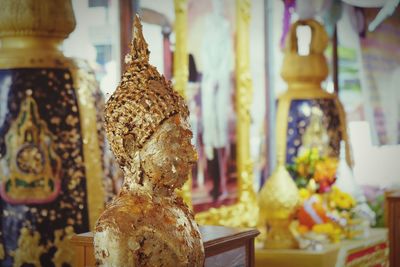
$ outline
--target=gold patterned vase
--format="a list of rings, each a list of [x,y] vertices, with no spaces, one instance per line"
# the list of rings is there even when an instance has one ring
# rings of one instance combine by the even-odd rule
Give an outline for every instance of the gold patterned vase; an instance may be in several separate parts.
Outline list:
[[[70,0],[0,0],[0,172],[1,217],[0,222],[0,258],[3,266],[72,266],[73,256],[67,242],[73,234],[89,231],[93,226],[103,207],[105,199],[104,183],[110,175],[104,171],[104,139],[100,123],[102,116],[97,110],[102,110],[102,98],[93,74],[87,64],[64,57],[59,47],[62,42],[75,27],[75,20]]]
[[[347,136],[344,111],[342,106],[336,94],[329,93],[321,88],[321,84],[326,78],[328,74],[328,68],[326,59],[323,53],[327,46],[329,40],[323,26],[317,21],[311,19],[307,20],[300,20],[293,24],[290,31],[284,57],[281,75],[288,85],[288,90],[278,97],[278,101],[277,135],[278,142],[277,151],[285,156],[285,164],[290,164],[294,163],[295,159],[304,152],[311,149],[318,149],[320,156],[339,157],[340,143],[341,140],[347,140]],[[311,41],[308,54],[304,55],[299,54],[297,32],[299,26],[308,26],[311,31]]]

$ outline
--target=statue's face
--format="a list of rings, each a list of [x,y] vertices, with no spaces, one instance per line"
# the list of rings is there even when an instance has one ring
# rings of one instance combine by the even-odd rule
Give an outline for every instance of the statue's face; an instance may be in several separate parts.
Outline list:
[[[146,143],[140,152],[141,165],[145,175],[151,179],[153,184],[167,186],[173,188],[181,188],[187,179],[192,166],[197,161],[197,154],[195,149],[191,143],[192,132],[186,119],[184,119],[178,114],[165,121]]]

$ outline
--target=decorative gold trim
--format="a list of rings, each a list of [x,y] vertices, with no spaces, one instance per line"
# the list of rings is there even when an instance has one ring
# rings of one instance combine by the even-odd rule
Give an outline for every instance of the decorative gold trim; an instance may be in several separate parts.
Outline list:
[[[174,27],[176,39],[174,57],[173,78],[174,76],[174,89],[182,96],[186,99],[186,92],[188,81],[188,63],[187,40],[187,0],[174,0],[175,14],[175,18]],[[192,178],[190,174],[189,178],[182,188],[179,193],[187,204],[192,208],[192,198],[191,194],[192,182]]]
[[[188,80],[188,63],[187,40],[187,0],[174,0],[175,14],[175,19],[174,26],[176,43],[175,44],[173,74],[175,82],[174,84],[174,88],[178,93],[184,97],[186,96],[186,91]]]
[[[252,99],[252,83],[250,67],[249,31],[251,0],[236,0],[236,76],[236,82],[237,86],[236,91],[237,123],[236,127],[237,135],[237,157],[238,187],[238,202],[231,206],[225,206],[216,209],[214,208],[196,215],[197,222],[201,224],[221,225],[241,227],[252,227],[256,226],[259,211],[256,194],[253,187],[253,164],[250,153],[250,125],[251,121],[250,110]]]
[[[87,199],[89,218],[89,228],[93,230],[97,220],[104,208],[105,194],[104,188],[102,183],[103,179],[102,160],[102,156],[97,131],[96,108],[93,95],[94,95],[96,81],[94,76],[87,73],[87,69],[80,67],[71,68],[71,73],[78,98],[78,102],[80,118],[83,147],[84,164],[85,164]]]

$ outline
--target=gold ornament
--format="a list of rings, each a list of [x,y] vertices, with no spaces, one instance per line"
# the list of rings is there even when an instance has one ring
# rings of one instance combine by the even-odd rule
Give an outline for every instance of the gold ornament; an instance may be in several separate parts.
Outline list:
[[[250,112],[250,107],[252,100],[252,83],[250,69],[249,29],[250,19],[250,0],[236,0],[236,70],[236,77],[237,91],[236,98],[237,120],[236,133],[237,131],[237,158],[238,184],[238,203],[231,206],[225,206],[217,209],[213,208],[207,211],[196,214],[196,220],[201,224],[221,225],[241,227],[252,227],[256,226],[258,215],[258,211],[257,198],[253,188],[253,164],[250,153],[250,125],[251,121]]]
[[[295,212],[300,202],[299,193],[296,185],[287,171],[281,161],[274,172],[265,183],[259,195],[259,204],[261,212],[263,216],[262,221],[266,223],[267,225],[259,225],[264,228],[268,225],[266,239],[264,245],[267,248],[282,249],[297,248],[297,243],[293,235],[290,231],[289,227]]]
[[[192,213],[182,199],[176,194],[175,189],[180,189],[187,180],[192,165],[197,159],[196,151],[191,143],[192,132],[187,121],[189,113],[183,99],[149,62],[149,52],[142,33],[142,26],[136,16],[130,54],[126,58],[127,68],[118,87],[106,104],[105,115],[105,127],[112,150],[123,169],[125,178],[120,194],[111,201],[98,220],[94,235],[95,257],[101,266],[204,266],[204,251],[199,230]]]
[[[28,90],[28,95],[21,105],[21,108],[17,118],[12,124],[8,132],[5,137],[7,151],[5,156],[0,161],[0,166],[1,190],[0,195],[9,202],[14,204],[25,203],[48,203],[56,198],[60,190],[61,160],[59,156],[56,152],[55,137],[48,129],[46,122],[40,118],[37,105],[31,94],[32,92]],[[9,167],[8,172],[2,171],[1,165]],[[1,175],[7,173],[8,175]]]
[[[10,253],[14,260],[13,267],[19,267],[25,264],[31,264],[35,266],[41,266],[40,257],[46,250],[44,246],[40,245],[40,236],[39,232],[35,231],[31,234],[28,228],[23,227],[20,232],[20,236],[18,240],[18,249]]]
[[[71,250],[70,240],[75,234],[73,228],[74,227],[69,226],[64,229],[56,230],[54,234],[55,238],[54,239],[54,245],[57,249],[56,253],[55,253],[53,258],[53,262],[55,265],[55,267],[61,267],[66,263],[72,266],[74,258],[74,254]]]

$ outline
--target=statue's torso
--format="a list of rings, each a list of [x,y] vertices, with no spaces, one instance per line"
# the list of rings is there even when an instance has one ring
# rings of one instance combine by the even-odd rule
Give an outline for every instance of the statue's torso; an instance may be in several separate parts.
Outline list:
[[[125,193],[115,198],[100,217],[96,226],[95,241],[96,258],[104,260],[101,264],[108,266],[196,266],[203,254],[199,230],[190,211],[180,198],[172,197],[151,197],[145,194],[134,194]]]

